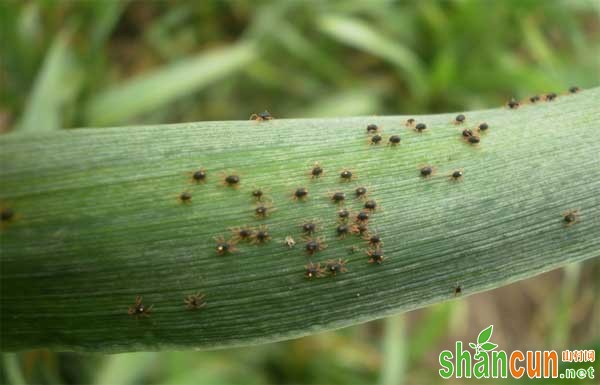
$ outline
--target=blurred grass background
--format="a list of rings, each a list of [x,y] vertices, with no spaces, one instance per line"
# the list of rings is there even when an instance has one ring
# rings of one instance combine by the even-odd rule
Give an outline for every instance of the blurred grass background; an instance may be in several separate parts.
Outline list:
[[[182,122],[186,121],[248,119],[250,114],[267,109],[277,117],[302,117],[431,113],[496,107],[512,96],[519,98],[550,91],[563,92],[572,84],[585,88],[598,86],[600,75],[600,0],[535,1],[531,0],[429,1],[106,1],[0,0],[0,132],[19,130],[35,132],[65,128]],[[37,351],[3,355],[0,371],[1,383],[69,384],[84,383],[121,384],[269,384],[273,383],[318,384],[426,384],[439,382],[437,354],[458,339],[473,340],[482,328],[495,324],[493,340],[504,350],[583,348],[600,349],[600,262],[595,259],[500,289],[383,320],[288,342],[211,352],[171,352],[112,355],[61,353]]]

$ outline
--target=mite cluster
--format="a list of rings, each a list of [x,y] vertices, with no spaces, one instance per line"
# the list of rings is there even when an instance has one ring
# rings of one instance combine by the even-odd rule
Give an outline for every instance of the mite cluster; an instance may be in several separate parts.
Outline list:
[[[373,218],[380,209],[379,201],[369,196],[370,188],[360,185],[344,190],[339,184],[335,191],[328,193],[328,200],[336,206],[335,219],[331,232],[339,242],[349,238],[363,241],[368,264],[381,265],[387,258],[383,250],[384,243],[380,234],[372,229]],[[231,237],[227,238],[220,236],[215,237],[214,253],[219,256],[226,256],[238,252],[238,244],[263,245],[268,243],[274,238],[267,225],[254,226],[244,225],[230,228]],[[322,254],[327,248],[326,235],[320,234],[326,226],[321,226],[317,219],[303,221],[298,228],[301,238],[300,247],[307,258],[311,259]],[[310,280],[328,276],[335,277],[346,272],[348,259],[336,258],[320,262],[310,260],[304,267],[304,276]],[[479,122],[471,126],[467,126],[467,116],[459,113],[451,123],[461,127],[460,136],[467,144],[474,145],[480,144],[483,135],[490,131],[490,125],[486,122]],[[253,213],[255,220],[265,220],[275,211],[272,198],[267,194],[268,188],[253,188],[249,193],[254,203]],[[397,146],[402,142],[399,134],[384,136],[382,128],[373,122],[366,126],[368,142],[372,147],[386,143],[390,146]],[[558,94],[551,92],[541,95],[534,95],[522,101],[512,98],[505,105],[510,109],[517,109],[524,105],[557,101]],[[242,187],[242,176],[235,171],[221,172],[220,185],[236,191]],[[153,307],[144,305],[140,295],[128,309],[128,314],[136,318],[147,317],[151,314]],[[206,306],[204,294],[196,293],[184,298],[185,306],[192,311]],[[210,179],[210,171],[206,168],[200,167],[190,173],[192,184],[201,185],[206,184]],[[326,175],[324,166],[315,161],[307,171],[310,180],[315,181],[323,179]],[[562,213],[562,223],[568,227],[580,222],[580,210],[572,209]],[[352,168],[344,168],[337,172],[337,181],[349,183],[358,179],[356,170]],[[299,185],[291,191],[290,198],[295,201],[306,201],[309,197],[309,187]],[[437,172],[436,167],[430,164],[419,165],[419,178],[428,179],[435,177]],[[422,133],[427,130],[427,125],[410,117],[403,124],[418,133]],[[465,173],[463,169],[455,169],[447,172],[448,179],[454,182],[463,181]],[[15,212],[10,208],[3,208],[0,213],[0,219],[3,224],[15,219]],[[250,119],[261,122],[273,120],[272,115],[267,111],[251,115]],[[192,203],[192,193],[184,190],[176,197],[180,203],[187,205]],[[282,242],[288,249],[292,249],[297,245],[293,235],[287,234]],[[574,94],[580,92],[580,87],[572,86],[567,90],[567,94]],[[362,248],[355,244],[348,249],[353,255]],[[463,289],[459,284],[454,287],[454,295],[460,295]],[[355,212],[346,207],[346,204],[358,204]]]
[[[388,146],[396,146],[400,144],[401,140],[400,135],[395,134],[388,136],[386,141],[385,137],[381,134],[381,130],[382,131],[378,125],[372,123],[367,125],[367,129],[366,129],[368,137],[369,144],[374,145],[378,145],[382,143],[387,143]]]
[[[552,102],[556,100],[560,96],[555,92],[548,92],[548,93],[541,95],[536,94],[528,97],[521,101],[517,101],[515,98],[511,98],[507,104],[507,107],[511,109],[515,109],[522,105],[531,104],[536,104],[540,102]],[[575,94],[581,91],[580,87],[574,85],[569,87],[566,92],[563,92],[563,95]]]

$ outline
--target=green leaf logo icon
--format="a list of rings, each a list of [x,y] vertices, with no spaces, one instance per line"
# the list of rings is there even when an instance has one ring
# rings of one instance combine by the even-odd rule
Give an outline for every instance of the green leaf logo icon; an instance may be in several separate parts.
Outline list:
[[[487,342],[483,344],[482,344],[480,348],[483,351],[491,351],[495,349],[498,345],[493,343]]]
[[[492,334],[493,330],[493,325],[490,325],[489,327],[485,329],[480,332],[477,341],[479,346],[480,345],[481,345],[489,340]]]
[[[480,353],[481,351],[485,352],[494,350],[498,345],[490,342],[489,341],[493,332],[493,325],[490,326],[480,332],[477,339],[477,344],[469,343],[470,347],[475,350],[476,354]]]

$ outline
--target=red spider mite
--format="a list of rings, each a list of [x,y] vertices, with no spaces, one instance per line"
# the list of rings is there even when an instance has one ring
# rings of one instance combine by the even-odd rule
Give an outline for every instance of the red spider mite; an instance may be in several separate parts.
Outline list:
[[[261,121],[267,121],[272,120],[274,119],[272,115],[266,110],[265,111],[257,113],[255,113],[250,116],[250,120]]]
[[[454,288],[454,295],[455,297],[461,295],[462,293],[462,287],[458,282]]]
[[[368,210],[372,212],[377,210],[378,208],[378,204],[376,200],[370,199],[366,201],[365,200],[364,206],[363,206],[365,210]]]
[[[236,242],[242,241],[246,241],[251,240],[252,237],[254,233],[254,230],[250,227],[242,226],[244,227],[235,227],[230,229],[231,232],[233,237],[232,239]]]
[[[350,216],[350,211],[345,208],[341,208],[343,209],[338,210],[337,214],[338,218],[338,220],[343,221],[347,221]]]
[[[333,193],[329,193],[329,199],[335,203],[341,204],[345,202],[346,197],[345,193],[341,191],[337,191]]]
[[[261,203],[254,209],[254,213],[256,218],[261,219],[267,218],[270,214],[271,212],[275,211],[275,210],[270,203]]]
[[[401,141],[401,137],[398,135],[391,135],[388,140],[388,145],[393,146],[399,145]]]
[[[326,248],[327,246],[322,240],[321,238],[307,238],[306,241],[305,248],[306,252],[310,255],[312,255]]]
[[[464,176],[464,172],[463,169],[458,169],[453,171],[452,171],[449,176],[450,180],[455,181],[462,181]]]
[[[511,98],[506,104],[509,109],[515,109],[519,108],[520,104],[515,98]]]
[[[347,268],[345,266],[347,262],[346,260],[342,260],[340,257],[338,260],[330,260],[326,262],[326,269],[329,273],[331,276],[335,276],[339,274],[347,272]]]
[[[252,189],[251,194],[251,195],[254,200],[259,202],[264,200],[267,197],[268,189],[265,189],[260,187],[256,187]]]
[[[302,222],[301,228],[303,233],[309,235],[313,234],[319,231],[320,227],[317,220],[309,220],[303,223]]]
[[[374,263],[381,264],[386,257],[385,257],[383,252],[380,247],[377,247],[377,248],[367,251],[367,255],[369,256],[369,263]]]
[[[415,131],[419,132],[420,133],[427,129],[427,125],[424,123],[419,123],[415,125]]]
[[[464,114],[460,114],[456,116],[453,122],[455,124],[461,124],[465,122],[466,118]]]
[[[184,298],[184,302],[188,310],[194,310],[202,308],[206,306],[206,302],[204,300],[205,296],[203,294],[199,293],[195,293]]]
[[[320,162],[315,162],[312,168],[311,167],[310,173],[311,179],[317,179],[324,175],[324,170],[320,164],[318,163]]]
[[[216,242],[216,245],[215,250],[218,255],[223,255],[235,252],[237,251],[237,248],[235,247],[236,243],[234,240],[226,240],[221,236],[219,236],[214,238]]]
[[[355,175],[351,170],[347,169],[343,169],[340,173],[340,180],[344,182],[348,182],[355,179],[356,176]]]
[[[221,181],[222,185],[238,189],[241,183],[241,179],[239,175],[235,172],[222,172],[221,175]]]
[[[346,235],[350,233],[350,228],[347,224],[343,223],[341,224],[339,224],[336,228],[336,233],[339,239],[343,239],[347,236]]]
[[[571,209],[562,213],[563,218],[563,222],[564,222],[566,226],[570,226],[580,221],[580,213],[578,209]]]
[[[373,145],[375,145],[380,144],[383,139],[383,137],[379,134],[374,134],[376,135],[372,135],[369,139],[369,143]]]
[[[434,166],[429,165],[422,165],[421,167],[420,165],[419,172],[421,177],[426,179],[429,178],[434,175],[436,171]]]
[[[128,314],[135,317],[136,319],[140,317],[140,316],[145,317],[149,317],[151,312],[152,312],[153,305],[146,307],[142,302],[142,297],[137,295],[135,301],[134,305],[128,307]]]
[[[358,223],[365,223],[369,221],[370,217],[369,213],[366,211],[361,211],[356,215],[355,220]]]
[[[368,134],[371,134],[379,132],[379,128],[378,125],[374,124],[368,124],[366,129]]]
[[[369,246],[375,247],[378,247],[383,246],[383,240],[382,240],[380,235],[373,233],[367,232],[367,233],[363,235],[363,239],[369,242]]]
[[[307,279],[318,278],[322,277],[325,270],[321,267],[320,263],[314,264],[312,262],[305,266],[305,272],[304,274]]]
[[[351,233],[357,235],[363,235],[367,233],[368,233],[369,229],[368,228],[368,224],[366,223],[355,223],[351,226],[350,231]]]
[[[369,192],[367,188],[368,187],[360,186],[355,189],[355,196],[358,198],[362,199],[367,197]]]
[[[192,181],[199,184],[205,182],[207,178],[207,171],[203,168],[201,168],[191,173]]]
[[[182,192],[178,197],[179,202],[182,203],[186,204],[191,203],[192,199],[192,197],[191,193],[187,192]]]
[[[262,225],[258,228],[256,232],[252,235],[252,240],[251,242],[255,244],[261,244],[269,242],[271,239],[267,226]]]
[[[406,120],[405,125],[405,126],[409,127],[411,127],[415,124],[415,120],[414,118],[410,118]]]
[[[305,187],[298,187],[294,192],[292,196],[294,200],[305,200],[308,196],[309,193],[307,188]]]

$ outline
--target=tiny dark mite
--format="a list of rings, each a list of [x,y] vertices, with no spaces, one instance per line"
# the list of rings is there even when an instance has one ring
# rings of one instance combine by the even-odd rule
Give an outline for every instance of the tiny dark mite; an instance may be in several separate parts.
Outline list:
[[[262,112],[260,112],[257,114],[253,114],[250,116],[250,120],[263,121],[273,120],[273,116],[266,110]]]
[[[337,191],[339,192],[334,192],[331,196],[331,200],[334,202],[338,203],[342,203],[345,199],[345,193],[343,192]]]
[[[311,255],[315,254],[317,252],[322,250],[327,247],[325,243],[320,239],[322,238],[309,238],[306,243],[305,245],[305,249],[308,254]]]
[[[311,221],[302,224],[302,231],[306,234],[312,234],[316,232],[317,230],[317,226],[315,222]]]
[[[356,197],[360,197],[358,198],[364,197],[367,193],[368,192],[366,188],[361,186],[362,187],[357,187],[355,190]]]
[[[516,100],[517,99],[511,98],[507,104],[507,106],[511,109],[517,109],[520,105],[520,103]]]
[[[201,169],[196,171],[192,174],[192,178],[197,182],[202,182],[206,180],[207,174],[205,170],[203,169]]]
[[[340,178],[344,181],[349,181],[355,178],[353,174],[352,171],[345,169],[340,173]]]
[[[468,142],[472,144],[476,144],[480,142],[480,138],[477,136],[473,135],[468,138]]]
[[[315,264],[314,265],[312,262],[305,266],[305,274],[304,274],[307,279],[318,278],[322,277],[324,272],[324,270],[319,263]]]
[[[182,192],[179,196],[179,198],[180,202],[185,203],[190,203],[192,199],[192,195],[188,192]]]
[[[311,170],[311,178],[315,179],[319,178],[323,175],[324,171],[322,167],[320,166],[318,162],[315,162],[315,163]]]
[[[422,177],[428,177],[432,175],[433,173],[433,168],[430,166],[425,166],[420,169],[420,173]]]
[[[369,200],[365,202],[364,207],[365,209],[370,210],[376,210],[377,206],[377,202],[374,200]]]
[[[374,134],[370,139],[370,143],[373,144],[379,144],[382,140],[382,136],[378,134]]]
[[[203,294],[199,293],[194,293],[196,294],[188,295],[185,299],[184,297],[184,302],[188,310],[194,310],[202,308],[206,306],[206,302],[204,300],[205,296]]]
[[[299,187],[301,188],[297,188],[294,193],[294,199],[302,200],[306,198],[308,195],[308,189],[304,187]]]
[[[149,317],[151,312],[152,312],[153,305],[147,307],[143,304],[141,296],[137,296],[134,305],[130,306],[128,309],[128,314],[136,318],[136,319],[140,317],[140,316],[145,317]]]
[[[381,248],[377,247],[377,248],[373,250],[369,250],[367,253],[369,257],[369,263],[375,263],[380,264],[384,261],[385,257]]]
[[[347,219],[348,218],[350,214],[348,210],[344,208],[338,211],[338,217],[343,220]]]
[[[389,144],[392,145],[396,145],[400,143],[401,141],[401,139],[399,135],[393,135],[389,137]]]
[[[326,263],[326,268],[328,272],[329,272],[331,276],[336,276],[337,274],[344,273],[348,270],[345,266],[347,261],[340,259],[337,260],[331,260]]]

